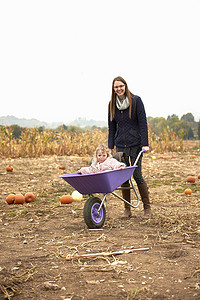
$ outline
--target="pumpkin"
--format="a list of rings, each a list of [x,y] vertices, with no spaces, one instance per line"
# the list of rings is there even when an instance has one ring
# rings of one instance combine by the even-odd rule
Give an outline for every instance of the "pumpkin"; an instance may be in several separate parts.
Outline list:
[[[9,172],[13,172],[14,168],[12,166],[8,165],[7,167],[6,165],[6,171]]]
[[[198,174],[198,179],[200,179],[200,174]]]
[[[15,197],[15,195],[13,194],[9,194],[6,199],[6,201],[9,205],[14,203]]]
[[[64,170],[65,168],[65,166],[59,166],[59,169]]]
[[[184,192],[185,194],[190,195],[192,194],[192,190],[190,189],[186,189]]]
[[[60,202],[63,204],[69,204],[73,202],[73,197],[70,195],[64,195],[60,198]]]
[[[187,182],[194,183],[195,183],[195,177],[193,176],[188,176],[187,178]]]
[[[25,200],[25,197],[21,194],[16,194],[15,197],[14,204],[24,204]]]
[[[30,202],[34,201],[35,197],[33,193],[29,192],[25,194],[25,201],[26,203],[30,203]]]
[[[72,194],[73,200],[77,201],[81,201],[83,197],[81,193],[79,193],[76,189]]]

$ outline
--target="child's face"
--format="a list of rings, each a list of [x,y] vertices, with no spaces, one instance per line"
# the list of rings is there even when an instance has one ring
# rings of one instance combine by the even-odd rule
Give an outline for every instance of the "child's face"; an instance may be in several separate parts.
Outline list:
[[[107,153],[106,152],[102,152],[100,149],[97,153],[97,159],[99,163],[101,163],[105,161],[107,157]]]

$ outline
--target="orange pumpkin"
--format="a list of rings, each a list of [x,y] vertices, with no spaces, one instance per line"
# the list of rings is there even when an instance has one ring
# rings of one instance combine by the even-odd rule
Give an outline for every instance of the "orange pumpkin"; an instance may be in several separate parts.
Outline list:
[[[184,192],[185,194],[190,195],[192,194],[192,190],[190,189],[186,189]]]
[[[200,179],[200,174],[198,174],[198,179]]]
[[[73,197],[70,195],[65,195],[60,198],[60,202],[63,204],[68,204],[73,202]]]
[[[187,178],[187,182],[194,183],[195,183],[195,177],[193,176],[188,176]]]
[[[6,171],[9,172],[13,172],[14,168],[12,166],[8,165],[7,167],[6,165]]]
[[[24,204],[25,200],[25,197],[21,194],[16,194],[15,197],[14,204]]]
[[[34,201],[35,197],[33,193],[29,192],[25,194],[25,201],[26,203],[30,203],[30,202]]]
[[[60,169],[64,170],[65,168],[65,166],[59,166],[59,170]]]
[[[14,203],[15,197],[15,195],[13,194],[9,194],[6,199],[6,201],[9,205]]]

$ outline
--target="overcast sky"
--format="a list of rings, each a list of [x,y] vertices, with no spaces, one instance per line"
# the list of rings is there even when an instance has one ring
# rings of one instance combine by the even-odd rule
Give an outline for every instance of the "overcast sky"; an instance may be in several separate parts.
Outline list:
[[[69,122],[79,117],[107,121],[107,109],[111,94],[111,86],[113,78],[119,75],[125,78],[131,91],[141,97],[145,106],[147,116],[167,118],[168,115],[176,114],[180,117],[189,112],[200,118],[200,45],[199,41],[200,19],[200,0],[194,0],[72,0],[0,0],[0,97],[1,103],[0,116],[13,115],[20,118],[35,118],[41,121],[52,122]]]

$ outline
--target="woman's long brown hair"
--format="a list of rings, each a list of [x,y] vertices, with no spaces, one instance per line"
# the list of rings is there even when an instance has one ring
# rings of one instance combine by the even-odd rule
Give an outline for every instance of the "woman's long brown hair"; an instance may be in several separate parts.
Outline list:
[[[116,98],[116,94],[114,90],[114,85],[115,81],[121,81],[125,86],[125,96],[128,98],[130,106],[129,107],[129,116],[131,119],[131,113],[132,101],[131,94],[128,88],[127,82],[120,76],[117,76],[117,77],[113,79],[112,86],[112,91],[110,105],[110,120],[112,121],[114,119],[115,113],[115,106]]]

